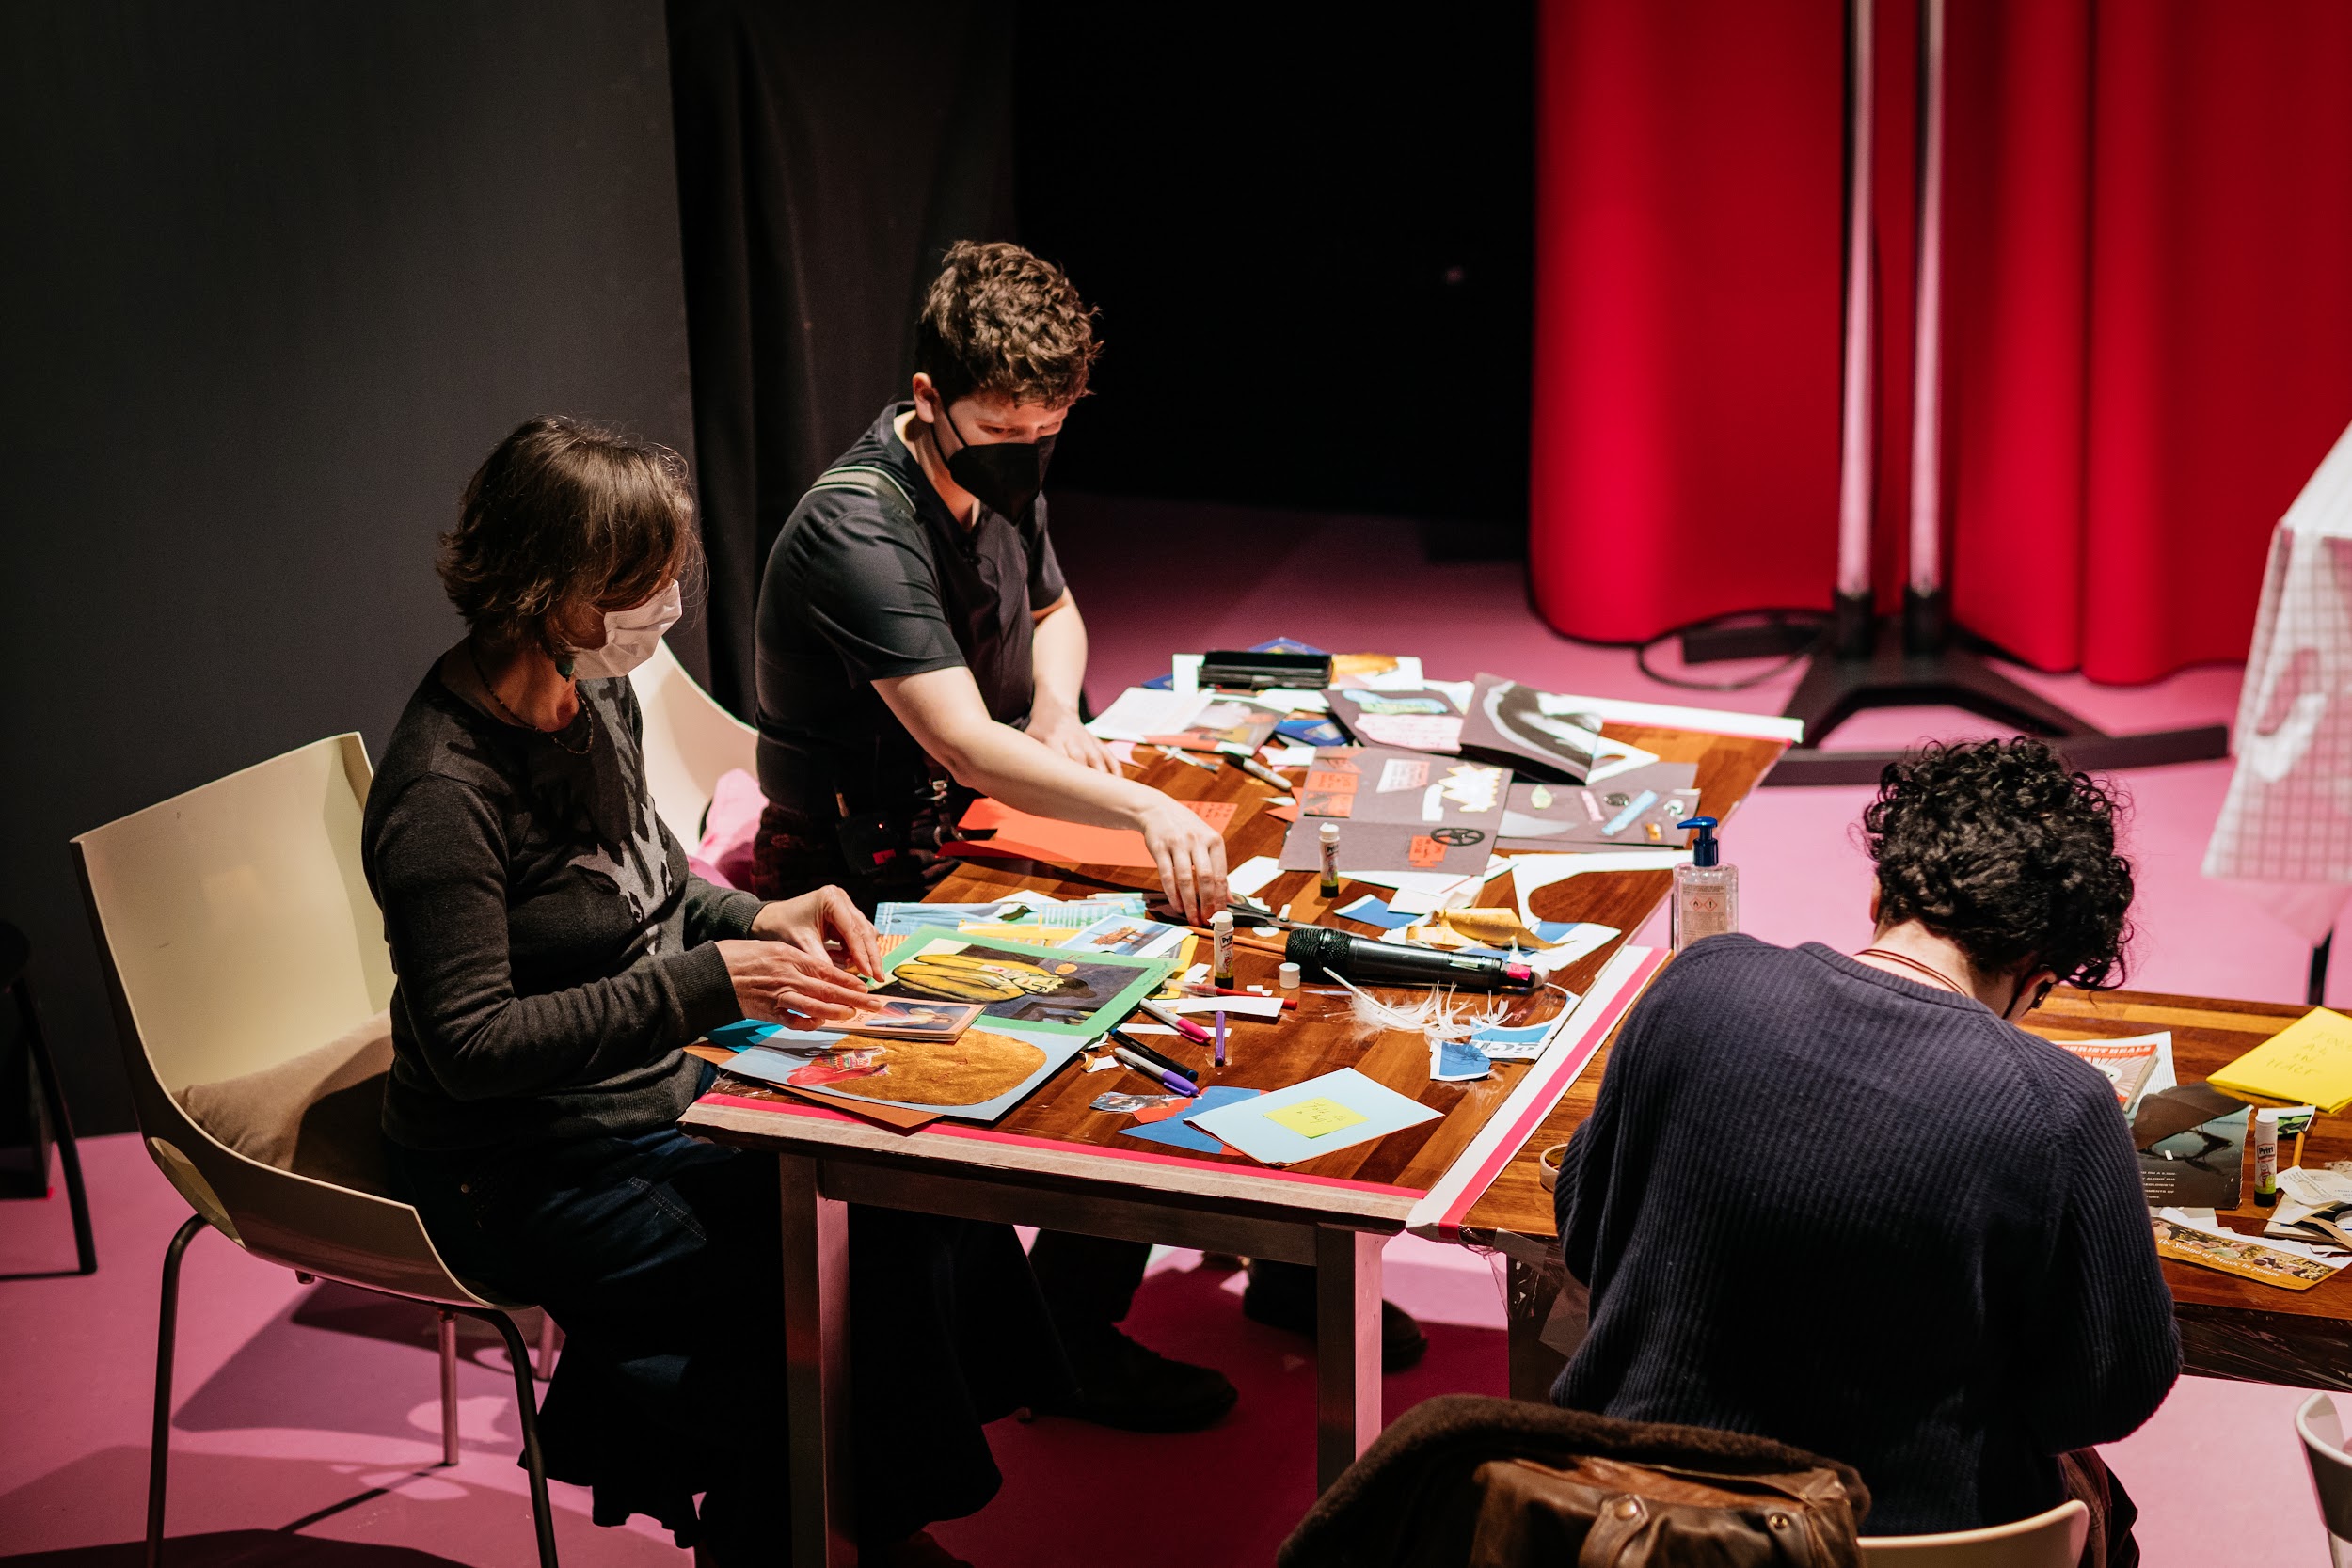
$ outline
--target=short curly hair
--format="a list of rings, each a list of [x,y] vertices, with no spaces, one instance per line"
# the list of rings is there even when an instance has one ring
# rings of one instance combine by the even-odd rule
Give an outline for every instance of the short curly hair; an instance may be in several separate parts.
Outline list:
[[[1093,314],[1060,270],[1015,244],[960,241],[945,251],[942,270],[928,289],[917,323],[915,368],[928,376],[946,404],[981,391],[1055,408],[1067,407],[1085,394],[1089,372],[1102,348],[1093,332]]]
[[[2117,850],[2117,829],[2125,804],[2115,791],[2067,765],[2039,739],[2019,738],[1962,745],[1931,745],[1887,767],[1861,822],[1867,849],[1877,864],[1882,926],[1915,919],[1935,934],[1958,943],[1979,972],[2010,973],[2028,960],[2080,988],[2103,989],[2122,983],[2134,868]]]
[[[568,606],[586,604],[604,611],[643,603],[674,577],[685,578],[701,561],[686,465],[675,451],[606,426],[558,416],[543,416],[525,421],[501,442],[465,486],[457,527],[440,536],[438,573],[451,601],[472,631],[495,646],[537,645],[559,662],[568,656],[556,622]]]

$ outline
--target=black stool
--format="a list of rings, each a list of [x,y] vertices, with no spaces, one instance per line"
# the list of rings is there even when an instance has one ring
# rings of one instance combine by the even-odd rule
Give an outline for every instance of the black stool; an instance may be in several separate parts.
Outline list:
[[[78,1275],[93,1274],[97,1266],[89,1210],[78,1152],[55,1061],[41,1029],[28,976],[31,945],[25,935],[11,924],[0,920],[0,987],[12,996],[35,1073],[40,1081],[49,1133],[56,1141],[68,1195],[78,1258]],[[46,1148],[37,1127],[32,1140],[40,1186],[46,1190]]]

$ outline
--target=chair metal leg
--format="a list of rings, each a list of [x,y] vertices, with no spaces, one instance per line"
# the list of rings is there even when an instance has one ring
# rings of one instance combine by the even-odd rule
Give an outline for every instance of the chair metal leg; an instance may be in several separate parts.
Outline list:
[[[440,1377],[443,1457],[443,1466],[454,1465],[460,1461],[456,1374],[456,1315],[444,1307],[438,1313],[438,1351]]]
[[[177,1302],[182,1261],[188,1243],[208,1224],[202,1216],[192,1214],[175,1234],[167,1249],[162,1279],[145,1552],[145,1568],[159,1568],[164,1531]]]
[[[536,1395],[530,1355],[524,1338],[511,1316],[501,1311],[461,1309],[495,1324],[505,1343],[516,1386],[519,1421],[523,1437],[525,1465],[529,1475],[541,1568],[559,1568],[552,1514],[536,1423]]]
[[[77,1252],[78,1274],[94,1274],[97,1264],[89,1206],[77,1146],[56,1063],[40,1026],[28,980],[20,976],[12,986],[22,1024],[40,1084],[52,1135],[56,1142],[68,1196]]]

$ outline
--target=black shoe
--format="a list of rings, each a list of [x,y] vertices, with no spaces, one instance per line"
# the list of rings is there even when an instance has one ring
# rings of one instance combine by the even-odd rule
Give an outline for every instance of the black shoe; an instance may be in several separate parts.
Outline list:
[[[1300,1271],[1308,1284],[1303,1291],[1285,1278],[1279,1285],[1254,1275],[1243,1293],[1242,1307],[1245,1316],[1263,1324],[1313,1338],[1316,1330],[1311,1271]],[[1414,1318],[1392,1302],[1382,1301],[1381,1341],[1382,1368],[1385,1372],[1402,1371],[1419,1363],[1427,1350],[1428,1338]]]
[[[1073,1398],[1040,1408],[1042,1414],[1059,1415],[1120,1430],[1147,1433],[1177,1433],[1204,1429],[1220,1419],[1236,1402],[1239,1392],[1224,1375],[1213,1369],[1179,1362],[1150,1350],[1109,1324],[1064,1335],[1064,1343],[1079,1385]]]

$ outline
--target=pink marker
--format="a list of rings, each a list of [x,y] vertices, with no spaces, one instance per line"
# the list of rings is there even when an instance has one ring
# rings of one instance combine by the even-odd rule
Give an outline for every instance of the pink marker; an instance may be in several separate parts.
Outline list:
[[[1197,1043],[1207,1043],[1211,1037],[1209,1032],[1184,1016],[1147,999],[1139,1004],[1140,1009],[1160,1022],[1175,1029],[1179,1035]]]

